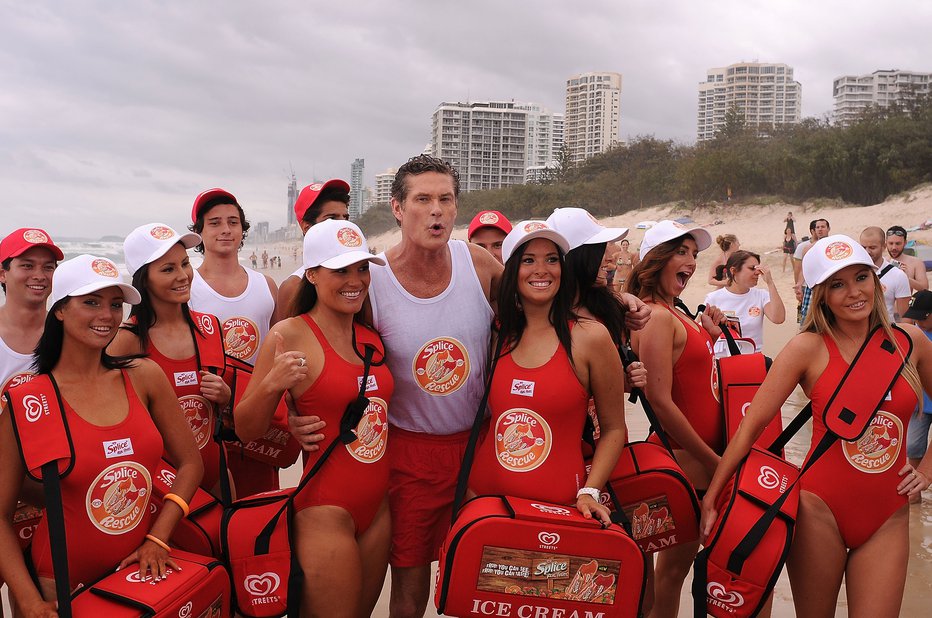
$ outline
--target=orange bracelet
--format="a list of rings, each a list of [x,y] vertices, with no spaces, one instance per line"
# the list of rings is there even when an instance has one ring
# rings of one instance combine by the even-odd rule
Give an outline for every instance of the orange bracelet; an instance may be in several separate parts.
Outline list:
[[[148,540],[154,543],[164,549],[167,553],[171,554],[171,547],[163,541],[151,534],[146,534],[145,537]]]
[[[183,517],[188,517],[190,510],[190,508],[187,502],[182,498],[176,494],[172,493],[169,493],[164,496],[165,499],[173,502],[180,507],[183,513]]]

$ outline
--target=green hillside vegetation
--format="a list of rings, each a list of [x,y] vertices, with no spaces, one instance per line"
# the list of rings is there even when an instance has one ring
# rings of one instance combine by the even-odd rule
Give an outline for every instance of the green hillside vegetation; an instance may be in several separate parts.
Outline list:
[[[685,209],[728,200],[747,203],[768,196],[763,203],[836,200],[855,205],[873,204],[932,179],[932,97],[917,97],[897,107],[868,109],[851,127],[832,126],[828,121],[811,118],[764,133],[746,126],[741,116],[733,109],[713,141],[687,146],[645,135],[589,160],[575,168],[566,163],[566,152],[562,153],[563,163],[542,183],[460,194],[458,222],[466,223],[480,210],[495,209],[515,220],[546,217],[557,206],[580,206],[597,216],[609,216],[669,202],[680,202]],[[370,209],[359,222],[368,235],[389,230],[396,225],[388,207]]]

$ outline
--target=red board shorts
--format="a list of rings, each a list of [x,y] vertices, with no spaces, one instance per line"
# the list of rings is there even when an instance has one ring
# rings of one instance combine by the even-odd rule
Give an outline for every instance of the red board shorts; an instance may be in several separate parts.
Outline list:
[[[389,501],[392,529],[391,565],[397,567],[414,567],[427,565],[438,559],[441,546],[450,527],[452,505],[458,476],[470,431],[447,435],[435,435],[406,431],[393,426],[389,430],[390,439],[387,450],[389,461]]]

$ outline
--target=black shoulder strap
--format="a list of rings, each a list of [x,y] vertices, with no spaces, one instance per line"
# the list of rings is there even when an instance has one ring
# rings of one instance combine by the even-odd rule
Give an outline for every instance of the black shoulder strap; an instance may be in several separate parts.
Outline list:
[[[886,266],[882,269],[880,271],[878,274],[878,279],[882,279],[885,274],[895,267],[892,263]]]

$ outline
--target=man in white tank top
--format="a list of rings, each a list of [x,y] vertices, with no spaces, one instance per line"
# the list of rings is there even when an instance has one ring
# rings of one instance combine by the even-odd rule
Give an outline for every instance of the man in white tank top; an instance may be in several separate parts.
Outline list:
[[[203,264],[194,272],[188,305],[193,310],[218,316],[223,329],[226,353],[238,359],[252,364],[269,329],[278,320],[276,306],[277,286],[270,277],[240,265],[238,256],[250,226],[242,208],[231,193],[223,189],[215,188],[203,192],[195,199],[191,215],[193,224],[188,228],[202,236],[202,244],[194,249],[204,254]],[[278,470],[267,464],[236,453],[227,459],[238,496],[279,489]]]

